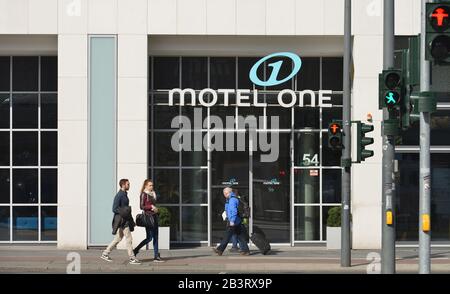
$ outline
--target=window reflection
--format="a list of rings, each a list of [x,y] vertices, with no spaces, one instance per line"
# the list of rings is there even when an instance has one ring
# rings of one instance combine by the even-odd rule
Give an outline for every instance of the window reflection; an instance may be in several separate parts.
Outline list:
[[[20,241],[38,241],[38,207],[13,207],[13,240]]]
[[[159,198],[157,199],[158,203],[164,204],[165,203],[179,203],[179,198],[180,194],[179,189],[179,171],[176,169],[154,169],[154,179],[155,189],[158,194]]]
[[[398,220],[397,227],[397,239],[400,241],[418,241],[419,199],[419,153],[412,154],[396,154],[399,161],[400,174],[398,179],[400,183],[398,190],[397,207]],[[433,229],[432,241],[446,241],[450,240],[450,196],[448,192],[450,189],[450,154],[431,154],[431,171],[432,185],[431,196],[431,225]]]
[[[442,146],[450,146],[450,136],[448,135],[450,132],[450,110],[439,110],[435,113],[431,114],[431,118],[430,125],[431,132],[430,141],[431,145]],[[396,144],[401,145],[419,145],[419,137],[420,125],[419,121],[415,121],[410,128],[406,131],[402,131],[402,135],[398,138]]]
[[[29,129],[38,128],[38,94],[13,94],[12,99],[12,104],[13,128]]]

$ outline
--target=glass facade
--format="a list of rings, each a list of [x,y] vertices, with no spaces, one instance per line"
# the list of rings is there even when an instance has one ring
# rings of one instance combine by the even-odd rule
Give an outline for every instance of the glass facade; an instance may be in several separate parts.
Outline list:
[[[432,65],[430,79],[430,90],[437,93],[437,111],[431,114],[430,126],[431,132],[430,140],[431,150],[431,156],[430,160],[431,168],[431,239],[434,244],[439,243],[449,244],[450,238],[450,135],[450,85],[447,78],[450,73],[450,68],[436,65]],[[399,169],[396,179],[398,189],[396,205],[397,212],[397,240],[406,243],[418,243],[419,201],[420,149],[419,145],[420,123],[416,120],[411,128],[403,132],[401,136],[397,138],[396,147],[396,157],[398,161]],[[407,49],[407,37],[396,37],[396,50]],[[401,63],[401,58],[396,58],[397,65]]]
[[[432,113],[431,124],[431,176],[432,180],[431,187],[431,211],[432,241],[439,242],[448,242],[450,237],[450,145],[448,142],[448,135],[442,134],[442,128],[447,128],[450,121],[450,117],[449,110],[441,106],[436,113]],[[397,204],[398,223],[397,224],[397,241],[412,241],[417,242],[418,238],[419,202],[419,157],[420,149],[418,145],[419,124],[415,124],[413,128],[406,132],[402,138],[403,143],[407,142],[412,145],[401,145],[396,147],[396,157],[399,162],[399,172],[397,178],[398,185]]]
[[[332,152],[327,147],[327,129],[330,119],[342,119],[342,57],[304,57],[301,72],[295,77],[276,87],[262,87],[254,85],[248,77],[250,69],[261,57],[216,57],[150,56],[149,61],[149,177],[153,179],[160,196],[159,204],[169,208],[172,214],[171,241],[187,243],[218,242],[222,236],[225,225],[221,215],[224,205],[223,188],[230,185],[252,208],[252,216],[249,226],[249,231],[261,229],[272,243],[319,242],[326,240],[325,231],[327,213],[330,208],[340,205],[340,152]],[[168,90],[175,88],[192,88],[198,94],[203,88],[222,89],[249,89],[251,98],[254,90],[258,89],[258,101],[268,103],[265,107],[252,106],[248,107],[236,106],[236,96],[230,95],[229,99],[230,105],[225,106],[223,94],[218,96],[218,103],[210,107],[195,107],[202,110],[202,119],[213,115],[222,118],[224,125],[228,116],[235,122],[238,116],[248,116],[263,117],[262,124],[258,123],[256,133],[266,133],[267,128],[273,128],[272,116],[279,116],[279,126],[275,131],[279,137],[279,158],[274,162],[262,162],[260,156],[266,153],[258,149],[249,149],[250,137],[248,129],[238,125],[223,134],[224,147],[227,141],[234,142],[243,137],[246,146],[240,150],[212,149],[211,142],[220,137],[218,128],[207,123],[196,128],[192,125],[192,138],[215,138],[206,141],[208,145],[200,150],[176,152],[171,148],[171,141],[177,129],[171,127],[172,119],[178,115],[185,115],[194,122],[194,106],[168,105]],[[310,107],[282,108],[277,101],[277,94],[281,89],[304,90],[333,90],[332,108]],[[292,65],[289,60],[282,59],[283,63],[279,73],[280,78],[289,74]],[[268,77],[273,69],[265,63],[258,71],[258,77]]]
[[[6,243],[17,242],[55,242],[57,229],[57,80],[57,56],[0,56],[0,242]]]

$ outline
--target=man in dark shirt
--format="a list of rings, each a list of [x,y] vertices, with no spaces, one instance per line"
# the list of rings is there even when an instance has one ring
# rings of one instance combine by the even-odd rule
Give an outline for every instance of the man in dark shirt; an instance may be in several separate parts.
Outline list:
[[[133,251],[132,242],[132,233],[131,235],[132,225],[129,221],[125,219],[120,215],[121,209],[129,207],[129,200],[127,194],[128,189],[129,191],[130,184],[127,179],[122,179],[119,181],[120,189],[114,199],[112,212],[114,213],[113,224],[113,233],[115,233],[115,236],[113,240],[102,254],[101,258],[107,261],[111,262],[112,260],[109,256],[110,253],[125,236],[127,249],[130,260],[129,261],[130,264],[140,264],[139,260],[136,259]]]

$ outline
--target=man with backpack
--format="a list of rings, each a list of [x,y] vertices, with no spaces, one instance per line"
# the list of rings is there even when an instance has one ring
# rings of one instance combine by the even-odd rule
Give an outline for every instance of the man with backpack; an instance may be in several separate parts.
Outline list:
[[[217,255],[221,256],[232,238],[233,235],[236,234],[238,239],[241,251],[241,255],[249,255],[249,249],[246,240],[247,239],[245,235],[246,230],[239,215],[239,200],[234,193],[231,188],[227,187],[223,191],[224,197],[226,198],[225,209],[227,220],[227,227],[224,236],[221,243],[217,248],[213,248],[213,250]]]
[[[250,215],[250,208],[247,202],[243,201],[237,190],[234,189],[233,192],[236,196],[231,196],[239,199],[238,213],[241,218],[242,218],[242,222],[243,226],[241,228],[244,230],[243,233],[245,237],[246,241],[247,244],[248,242],[248,231],[246,225],[248,224]],[[238,236],[234,233],[231,240],[232,246],[229,251],[232,252],[237,252],[239,251],[238,242]]]

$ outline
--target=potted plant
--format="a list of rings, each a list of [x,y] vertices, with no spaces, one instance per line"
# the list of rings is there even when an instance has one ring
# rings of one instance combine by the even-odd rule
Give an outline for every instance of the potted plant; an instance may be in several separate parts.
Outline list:
[[[159,249],[170,249],[170,234],[171,216],[170,211],[165,207],[160,207],[158,208],[159,212],[159,229],[158,233],[159,237]]]
[[[341,207],[333,207],[328,211],[327,226],[327,231],[326,229],[327,237],[327,249],[340,249],[341,247]]]

